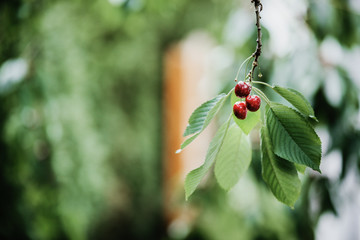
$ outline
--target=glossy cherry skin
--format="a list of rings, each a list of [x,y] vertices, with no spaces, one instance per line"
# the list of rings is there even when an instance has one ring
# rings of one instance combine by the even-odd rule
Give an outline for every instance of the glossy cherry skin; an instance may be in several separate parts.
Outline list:
[[[240,82],[236,84],[235,88],[235,92],[236,96],[241,97],[245,97],[249,95],[251,91],[251,86],[248,84],[242,81],[240,81]]]
[[[233,107],[233,111],[235,116],[239,119],[245,119],[247,114],[247,110],[245,102],[241,102],[239,101],[235,103]]]
[[[246,99],[246,106],[248,110],[254,112],[258,110],[259,109],[261,104],[261,100],[259,96],[253,95],[251,96],[247,96]]]

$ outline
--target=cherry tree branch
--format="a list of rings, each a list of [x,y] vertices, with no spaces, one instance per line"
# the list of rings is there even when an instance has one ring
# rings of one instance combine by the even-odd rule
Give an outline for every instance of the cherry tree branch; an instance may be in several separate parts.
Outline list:
[[[260,20],[261,19],[260,12],[261,12],[263,8],[262,4],[260,0],[251,0],[251,3],[254,3],[255,9],[256,20],[257,32],[257,41],[256,39],[257,44],[255,52],[252,55],[254,58],[252,65],[252,69],[250,71],[248,75],[249,76],[249,80],[250,82],[252,81],[255,68],[259,65],[258,62],[258,60],[261,54],[262,50],[261,51],[262,47],[261,36],[262,36]]]

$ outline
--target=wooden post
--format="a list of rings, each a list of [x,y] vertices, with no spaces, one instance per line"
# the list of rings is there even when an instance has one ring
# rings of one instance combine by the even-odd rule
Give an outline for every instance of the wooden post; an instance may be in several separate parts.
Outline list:
[[[202,33],[194,33],[183,41],[171,47],[166,53],[164,59],[164,148],[163,163],[164,169],[164,212],[168,224],[180,218],[186,222],[191,221],[192,215],[187,212],[183,185],[187,173],[199,166],[203,163],[209,143],[213,134],[213,130],[211,124],[195,141],[179,154],[174,153],[185,139],[182,135],[186,127],[188,119],[193,111],[205,101],[214,97],[213,80],[209,71],[209,55],[213,46],[212,42],[208,36]]]

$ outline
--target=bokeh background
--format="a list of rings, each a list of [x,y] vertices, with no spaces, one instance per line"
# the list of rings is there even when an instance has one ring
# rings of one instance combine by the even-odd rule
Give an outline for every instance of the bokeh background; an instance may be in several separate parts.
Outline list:
[[[293,210],[278,202],[269,191],[261,177],[258,132],[251,133],[253,145],[253,160],[250,168],[233,190],[227,193],[219,188],[211,173],[188,202],[184,202],[183,179],[188,170],[199,165],[204,159],[207,145],[217,126],[230,109],[225,109],[193,147],[175,156],[175,152],[182,140],[181,133],[192,110],[200,103],[232,88],[238,65],[254,51],[256,42],[254,10],[250,0],[87,0],[7,0],[0,3],[0,239],[207,239],[211,240],[236,239],[343,239],[360,240],[360,90],[360,1],[353,0],[263,0],[262,22],[263,26],[263,53],[260,60],[261,81],[294,88],[302,92],[314,107],[319,123],[314,123],[323,143],[322,175],[309,170],[301,178],[303,185],[301,196]],[[264,89],[272,100],[282,101],[276,96]]]

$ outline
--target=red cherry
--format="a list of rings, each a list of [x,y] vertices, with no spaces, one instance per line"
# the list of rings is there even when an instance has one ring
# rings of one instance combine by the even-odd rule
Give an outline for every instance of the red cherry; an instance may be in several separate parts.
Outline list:
[[[260,108],[261,100],[259,96],[254,95],[252,96],[247,96],[246,99],[246,106],[248,110],[254,112],[258,110]]]
[[[243,102],[238,101],[238,102],[235,103],[233,107],[233,111],[235,116],[239,119],[245,119],[247,114],[246,104]]]
[[[236,96],[241,97],[245,97],[249,95],[251,91],[251,86],[248,84],[242,81],[241,81],[237,84],[236,84],[235,88],[235,92]]]

